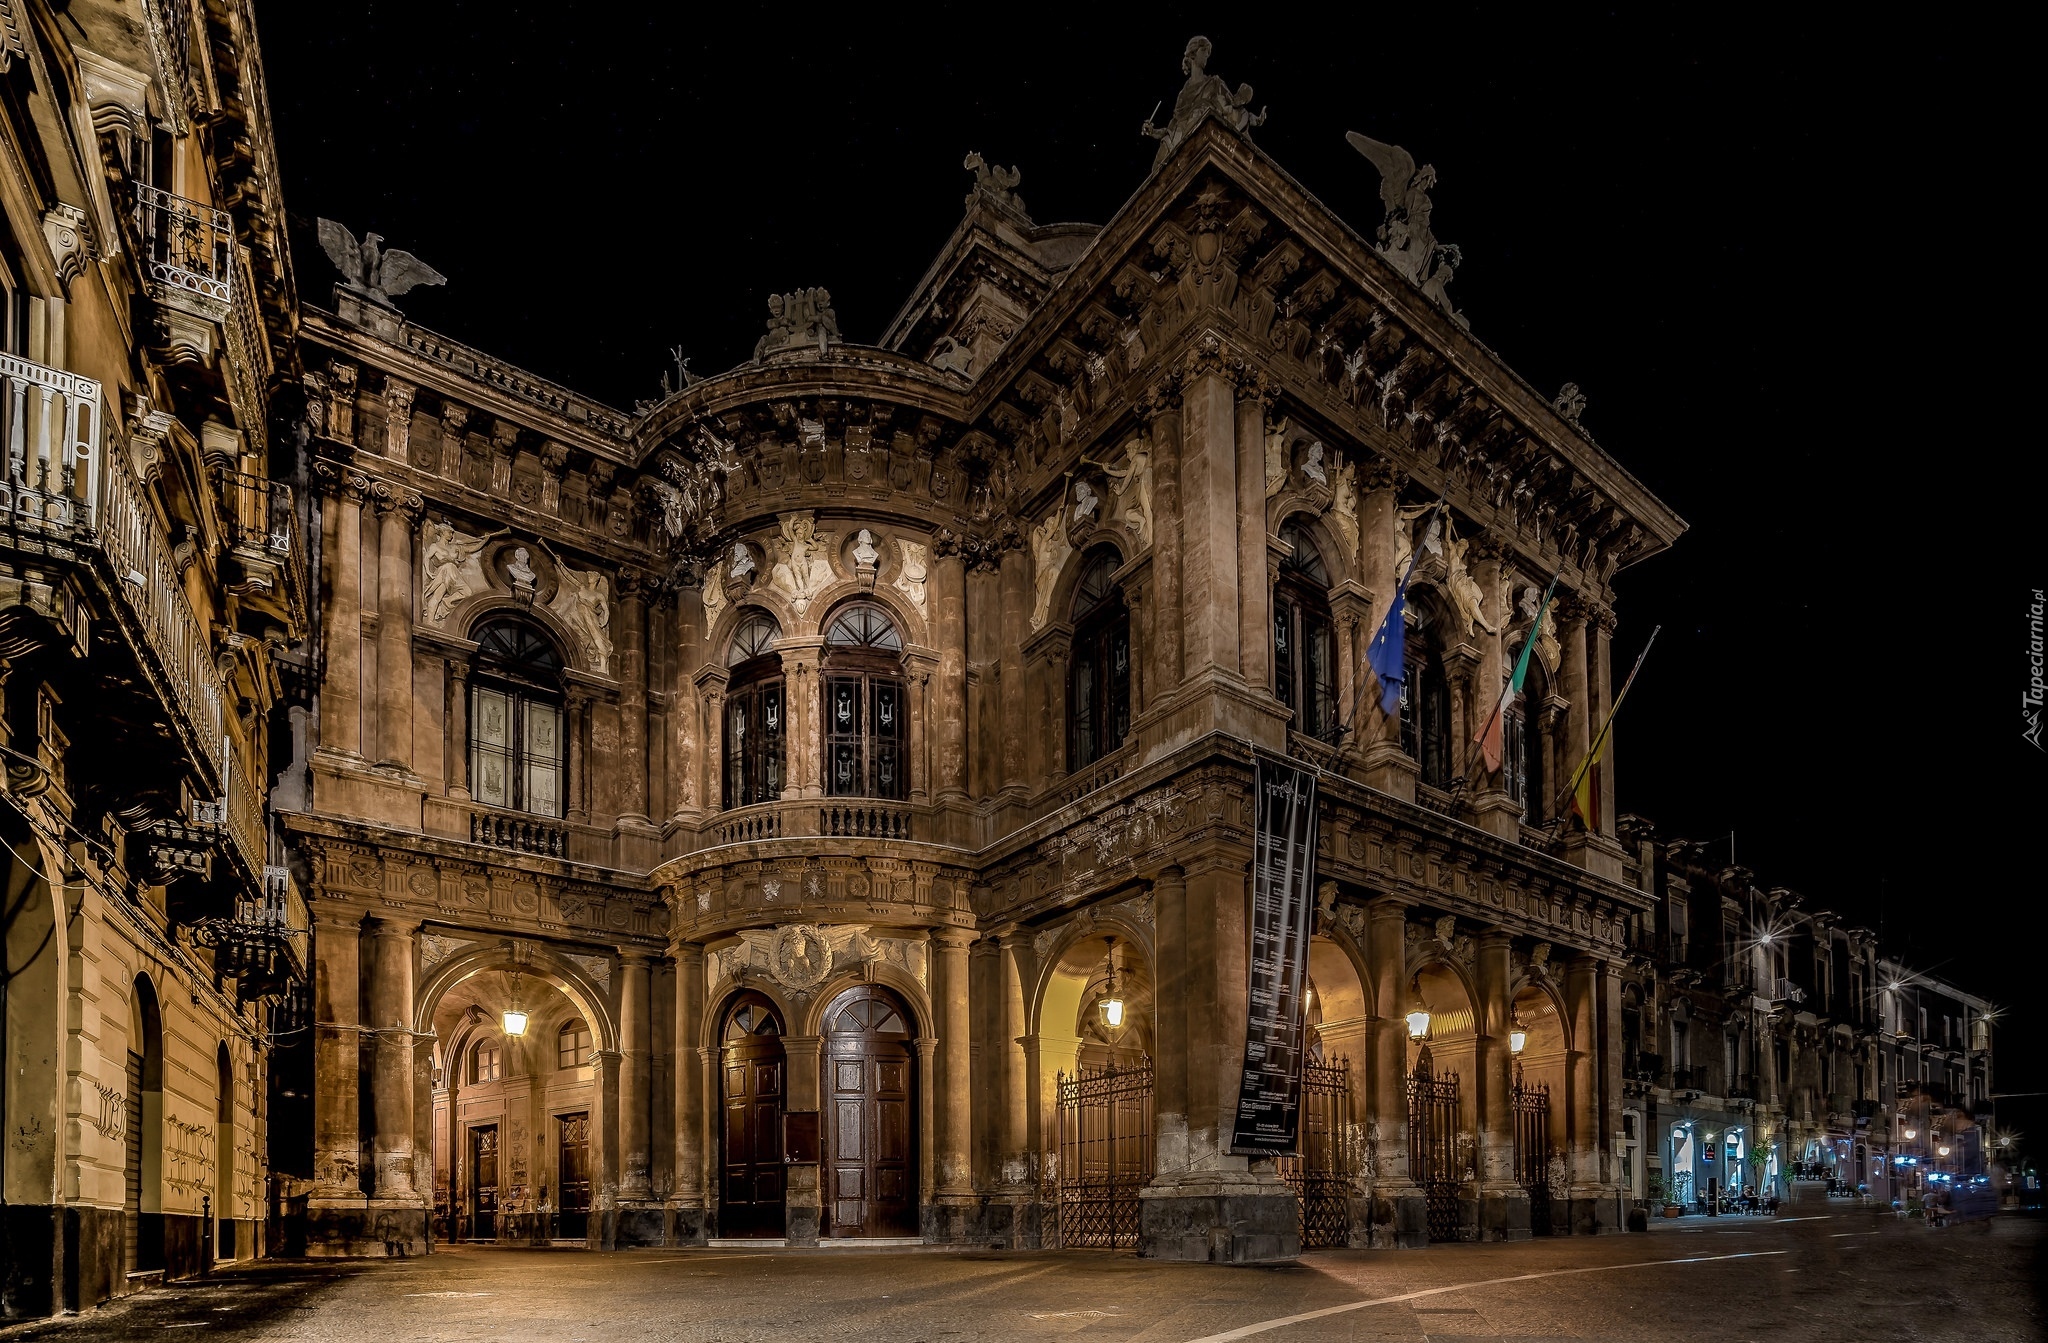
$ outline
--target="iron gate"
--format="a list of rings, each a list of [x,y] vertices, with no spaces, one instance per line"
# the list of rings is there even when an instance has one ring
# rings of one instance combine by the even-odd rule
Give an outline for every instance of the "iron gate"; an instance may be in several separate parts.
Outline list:
[[[1516,1178],[1528,1195],[1532,1236],[1547,1236],[1554,1233],[1548,1163],[1550,1099],[1548,1084],[1523,1084],[1518,1069],[1512,1095],[1513,1099],[1515,1144],[1514,1155]]]
[[[1460,1101],[1458,1074],[1449,1070],[1433,1074],[1427,1047],[1421,1050],[1415,1072],[1408,1078],[1411,1176],[1424,1192],[1428,1235],[1431,1242],[1459,1240],[1462,1228],[1458,1194],[1464,1176],[1458,1150]]]
[[[1049,1164],[1055,1184],[1059,1243],[1064,1247],[1132,1248],[1137,1243],[1139,1224],[1139,1191],[1149,1183],[1154,1171],[1153,1116],[1154,1068],[1149,1059],[1129,1068],[1080,1069],[1072,1078],[1062,1073],[1057,1080],[1057,1145]]]
[[[1358,1170],[1357,1131],[1353,1116],[1348,1060],[1341,1059],[1333,1065],[1310,1063],[1304,1066],[1296,1154],[1277,1159],[1278,1170],[1297,1196],[1301,1249],[1340,1248],[1350,1244],[1350,1203]]]

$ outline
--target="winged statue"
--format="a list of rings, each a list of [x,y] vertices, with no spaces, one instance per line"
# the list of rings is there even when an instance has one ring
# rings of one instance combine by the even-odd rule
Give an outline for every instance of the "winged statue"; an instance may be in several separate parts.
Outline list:
[[[421,285],[444,285],[446,277],[405,250],[384,248],[382,235],[370,231],[359,242],[346,226],[324,217],[317,221],[321,247],[344,277],[344,285],[389,308],[392,298]]]
[[[1428,194],[1438,181],[1433,165],[1417,165],[1413,155],[1401,147],[1376,140],[1357,132],[1346,132],[1346,140],[1378,169],[1385,216],[1378,232],[1379,250],[1384,257],[1463,325],[1470,325],[1449,299],[1446,288],[1463,256],[1456,246],[1437,242],[1430,222],[1433,208]]]

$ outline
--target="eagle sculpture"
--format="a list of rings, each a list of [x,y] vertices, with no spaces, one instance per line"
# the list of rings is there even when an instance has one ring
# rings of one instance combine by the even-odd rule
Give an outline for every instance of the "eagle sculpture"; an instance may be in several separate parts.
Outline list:
[[[344,285],[385,306],[394,306],[391,300],[418,285],[445,285],[446,277],[405,250],[382,248],[383,236],[371,231],[359,243],[348,228],[332,219],[318,219],[319,238],[324,251],[344,277]]]

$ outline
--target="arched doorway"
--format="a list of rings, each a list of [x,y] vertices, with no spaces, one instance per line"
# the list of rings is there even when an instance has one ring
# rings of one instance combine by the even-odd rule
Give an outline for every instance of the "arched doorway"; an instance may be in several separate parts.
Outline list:
[[[832,1001],[822,1018],[825,1040],[823,1085],[827,1099],[825,1234],[840,1237],[888,1237],[917,1235],[915,1124],[915,1057],[910,1014],[892,993],[869,984],[846,990]]]
[[[1064,1247],[1129,1248],[1138,1242],[1139,1191],[1151,1182],[1155,1169],[1154,1076],[1155,1012],[1149,965],[1141,944],[1127,934],[1104,931],[1069,942],[1050,967],[1040,992],[1032,1047],[1041,1091],[1044,1168],[1053,1175],[1058,1244]]]
[[[164,1235],[162,1197],[162,1032],[160,1007],[152,984],[145,974],[136,976],[131,993],[130,1027],[126,1065],[125,1258],[130,1273],[164,1269]]]
[[[760,993],[748,992],[736,997],[726,1012],[721,1034],[720,1208],[717,1227],[724,1238],[780,1238],[786,1233],[786,1199],[782,1123],[787,1094],[783,1020],[772,1002]]]
[[[1410,991],[1409,1175],[1424,1192],[1429,1240],[1452,1241],[1476,1236],[1478,1160],[1477,1137],[1479,1100],[1476,1019],[1472,997],[1461,977],[1439,962],[1420,968]],[[1421,1038],[1413,1037],[1416,1007],[1426,1014]]]
[[[217,1260],[233,1260],[237,1254],[233,1199],[235,1180],[234,1080],[231,1059],[225,1042],[217,1046],[217,1109],[215,1139],[216,1167],[212,1205],[214,1238],[213,1253]]]
[[[1569,1196],[1568,1172],[1565,1157],[1569,1147],[1568,1120],[1568,1039],[1558,1001],[1544,986],[1527,982],[1515,994],[1511,1003],[1512,1096],[1515,1176],[1529,1198],[1531,1233],[1536,1236],[1570,1230],[1564,1218]]]

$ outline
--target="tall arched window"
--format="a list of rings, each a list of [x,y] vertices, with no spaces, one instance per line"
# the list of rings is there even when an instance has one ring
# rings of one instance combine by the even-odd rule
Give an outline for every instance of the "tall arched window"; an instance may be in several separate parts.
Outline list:
[[[1425,603],[1410,606],[1418,618],[1405,643],[1407,677],[1401,688],[1400,723],[1403,748],[1417,763],[1422,783],[1435,788],[1449,788],[1451,779],[1450,709],[1447,678],[1436,642],[1440,623]]]
[[[886,613],[875,605],[863,603],[843,609],[827,626],[823,659],[824,702],[823,747],[826,764],[825,791],[830,795],[900,799],[907,796],[906,757],[907,723],[905,687],[901,674],[902,640]]]
[[[480,803],[552,817],[561,815],[566,794],[566,755],[560,655],[552,641],[526,621],[501,618],[483,627],[476,635],[478,645],[470,680],[470,768],[472,796]]]
[[[1130,650],[1128,609],[1120,588],[1110,579],[1119,562],[1116,552],[1103,548],[1087,559],[1073,598],[1073,643],[1068,686],[1068,768],[1075,771],[1118,749],[1128,732],[1130,715]]]
[[[774,620],[761,612],[748,615],[735,632],[727,658],[729,676],[725,715],[725,752],[724,805],[728,809],[779,800],[785,777],[786,698],[781,660],[774,648],[780,632]]]
[[[1325,741],[1335,736],[1337,722],[1335,648],[1328,598],[1329,574],[1313,541],[1300,527],[1290,523],[1282,529],[1281,539],[1293,549],[1281,565],[1275,585],[1273,609],[1274,672],[1276,696],[1294,712],[1294,730]]]

